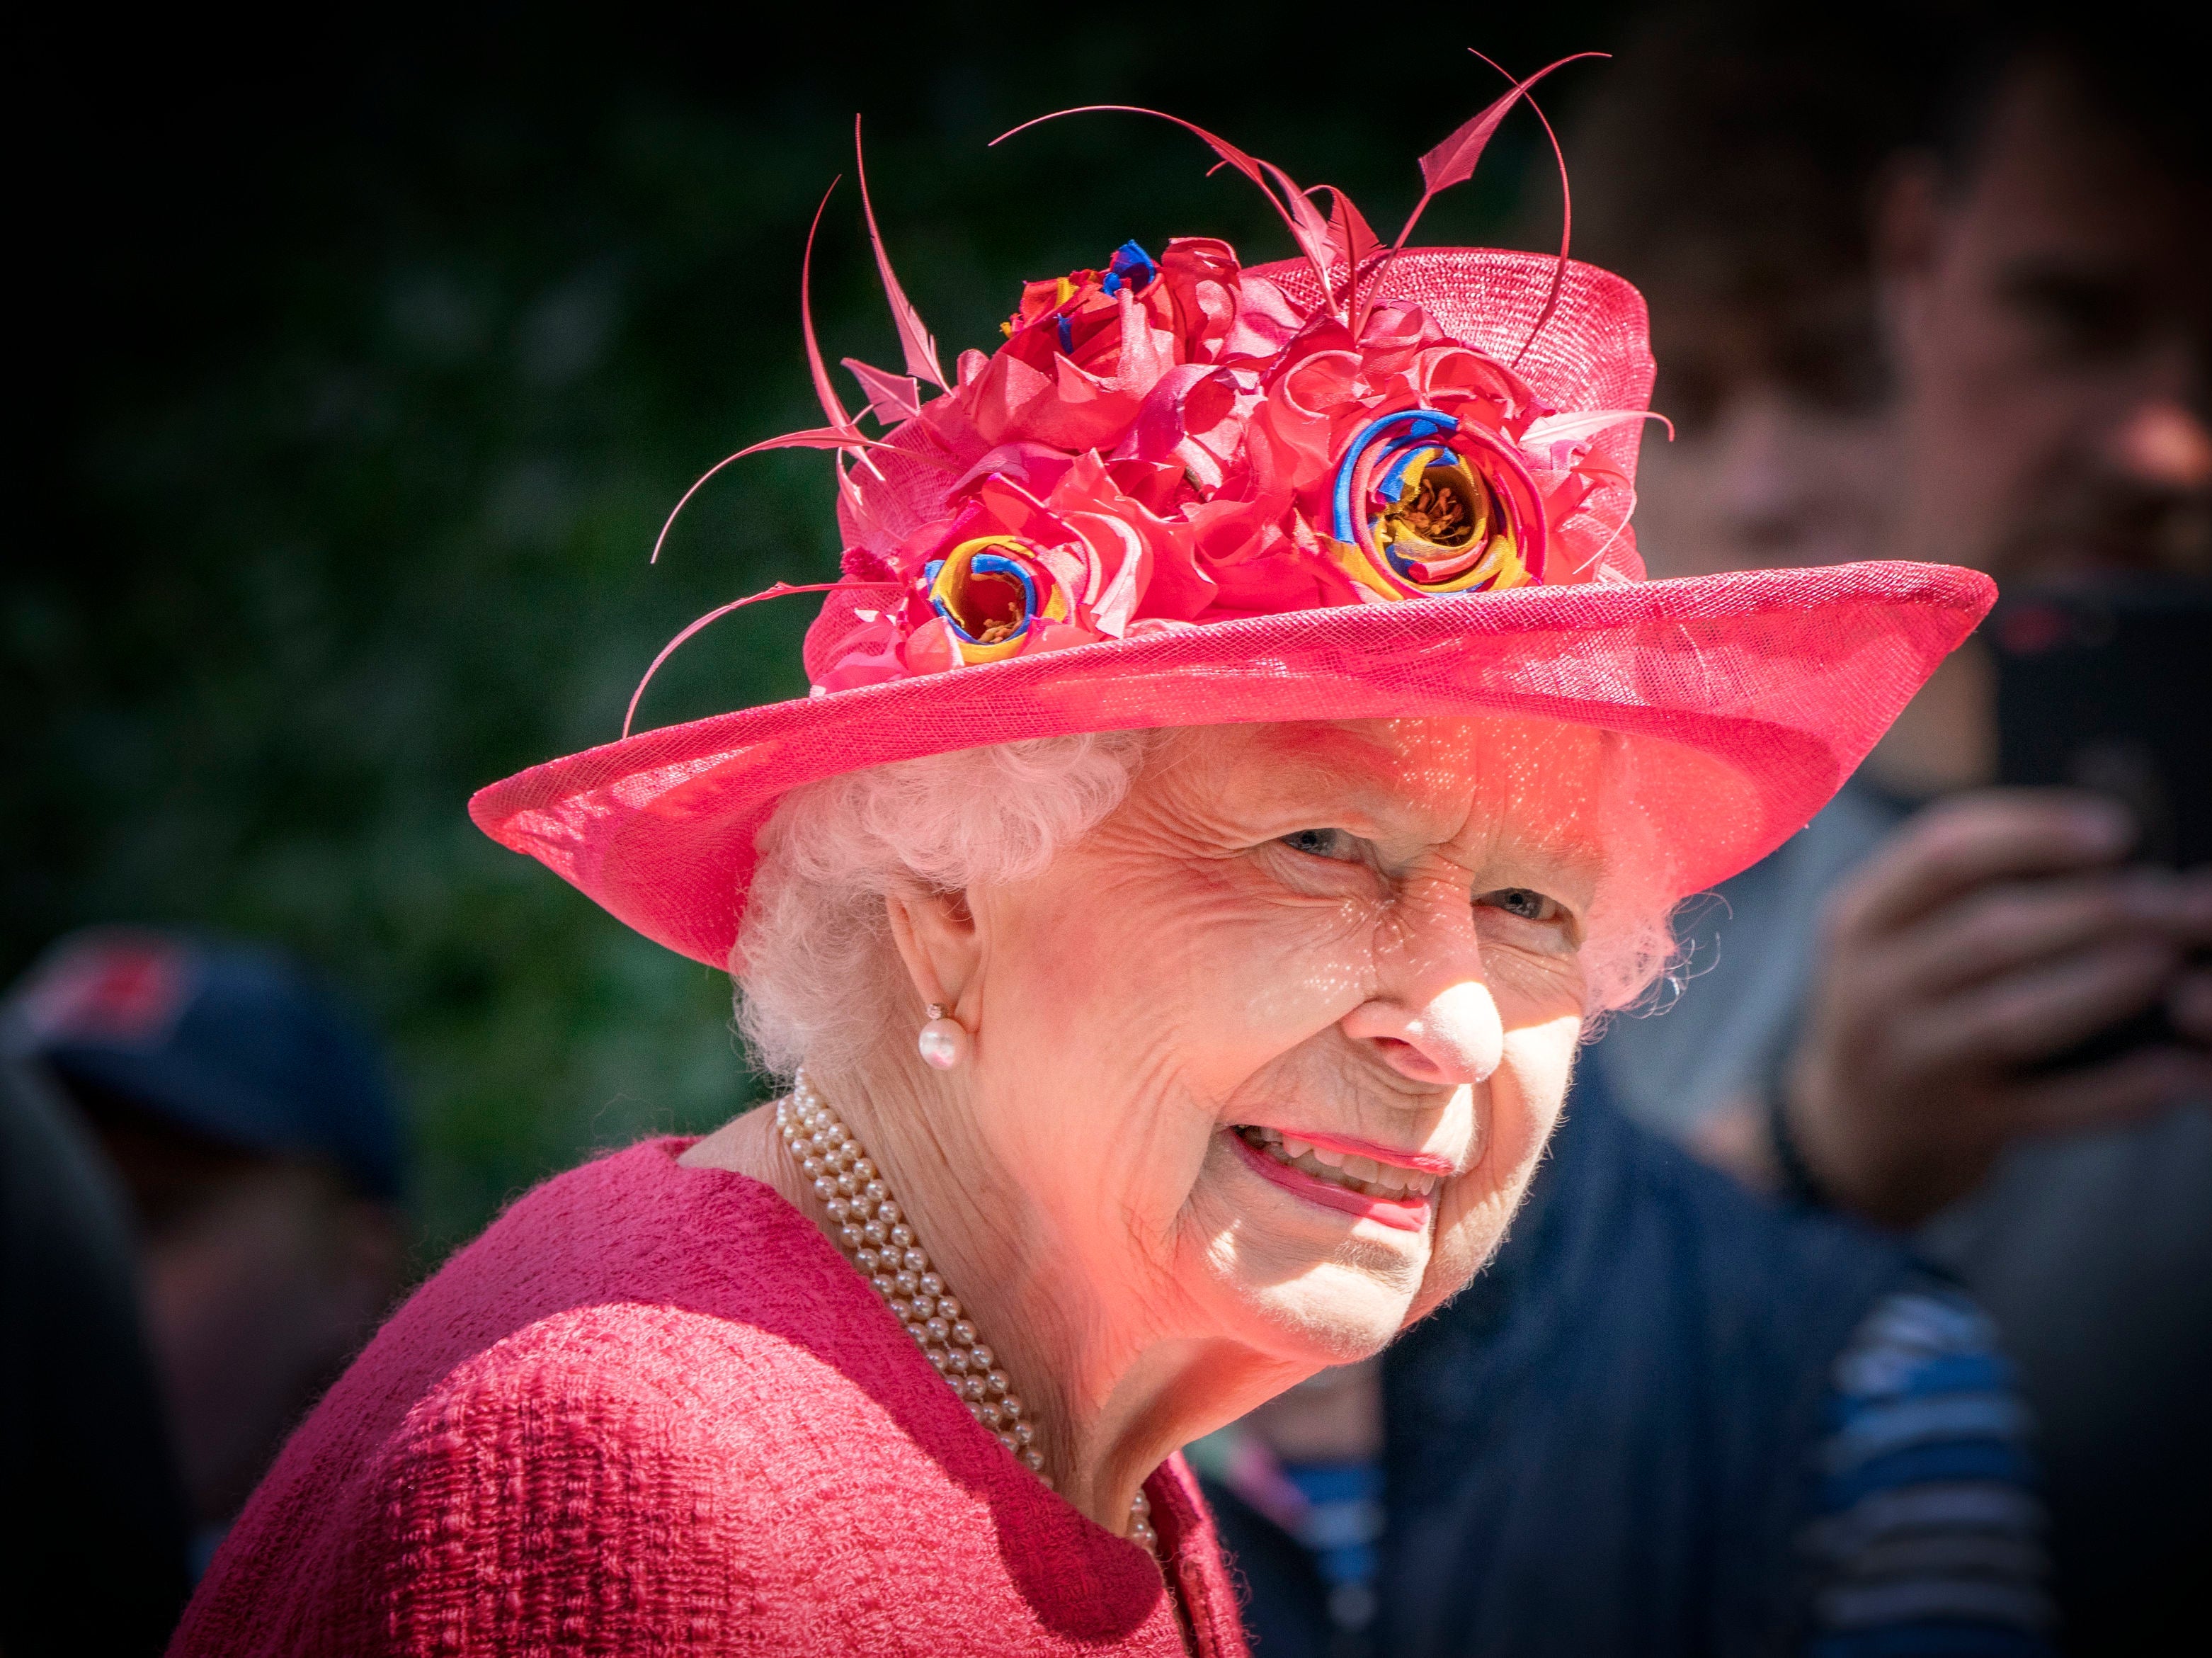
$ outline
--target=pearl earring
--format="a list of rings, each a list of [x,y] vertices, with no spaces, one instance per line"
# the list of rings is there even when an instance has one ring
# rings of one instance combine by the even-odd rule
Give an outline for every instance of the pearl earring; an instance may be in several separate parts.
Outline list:
[[[968,1056],[970,1044],[969,1033],[961,1024],[947,1016],[942,1004],[932,1003],[927,1006],[928,1021],[918,1032],[917,1048],[924,1062],[939,1070],[949,1070],[963,1064]]]

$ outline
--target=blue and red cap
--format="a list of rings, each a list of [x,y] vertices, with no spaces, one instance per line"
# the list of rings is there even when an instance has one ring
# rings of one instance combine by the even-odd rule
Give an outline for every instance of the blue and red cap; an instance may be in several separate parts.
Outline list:
[[[124,1100],[163,1122],[238,1150],[328,1164],[363,1197],[395,1201],[403,1191],[404,1137],[381,1052],[368,1031],[297,963],[268,948],[153,930],[101,928],[72,934],[53,945],[7,997],[5,1040],[13,1054],[44,1064],[66,1085],[84,1085]]]

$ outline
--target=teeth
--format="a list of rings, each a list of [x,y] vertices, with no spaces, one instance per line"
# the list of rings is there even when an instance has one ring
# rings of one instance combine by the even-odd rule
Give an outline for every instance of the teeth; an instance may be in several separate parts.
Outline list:
[[[1436,1175],[1380,1163],[1369,1158],[1334,1151],[1271,1129],[1247,1127],[1237,1130],[1247,1142],[1279,1162],[1313,1176],[1376,1198],[1393,1198],[1431,1195],[1439,1182]]]

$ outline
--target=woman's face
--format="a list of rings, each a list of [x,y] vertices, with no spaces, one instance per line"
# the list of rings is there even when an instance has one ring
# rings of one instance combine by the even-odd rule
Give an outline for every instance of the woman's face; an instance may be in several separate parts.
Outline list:
[[[1498,719],[1212,728],[1170,733],[1140,771],[1122,806],[1033,881],[969,890],[975,969],[957,998],[976,1045],[966,1082],[989,1161],[1023,1198],[1018,1259],[1066,1284],[1069,1316],[1128,1344],[1225,1338],[1296,1364],[1340,1362],[1370,1352],[1468,1278],[1496,1247],[1560,1111],[1584,1010],[1580,948],[1598,876],[1601,737],[1580,728]]]

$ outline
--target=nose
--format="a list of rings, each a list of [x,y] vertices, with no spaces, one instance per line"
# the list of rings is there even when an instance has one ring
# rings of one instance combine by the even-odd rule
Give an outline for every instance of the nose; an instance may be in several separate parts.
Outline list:
[[[1375,993],[1340,1021],[1345,1035],[1368,1046],[1401,1076],[1431,1085],[1453,1086],[1486,1082],[1503,1062],[1503,1019],[1488,983],[1466,896],[1453,894],[1457,917],[1435,917],[1431,924],[1401,926],[1389,942]]]
[[[1501,1015],[1487,985],[1476,979],[1439,986],[1434,994],[1418,1004],[1377,999],[1366,1003],[1342,1022],[1346,1034],[1371,1045],[1392,1068],[1415,1081],[1440,1085],[1479,1084],[1486,1081],[1502,1064],[1504,1035]]]

